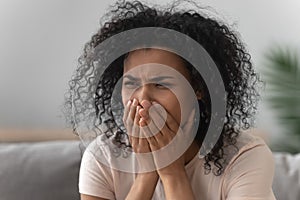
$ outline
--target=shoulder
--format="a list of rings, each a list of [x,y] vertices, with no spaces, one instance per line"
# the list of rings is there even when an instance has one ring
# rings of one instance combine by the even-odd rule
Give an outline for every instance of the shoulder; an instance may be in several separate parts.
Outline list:
[[[234,164],[236,164],[236,160],[245,157],[250,161],[249,159],[252,158],[256,160],[257,161],[260,159],[268,159],[273,162],[273,156],[271,151],[263,139],[256,134],[254,129],[251,129],[246,131],[242,131],[238,137],[237,136],[237,141],[235,145],[231,145],[225,148],[224,151],[225,157],[226,155],[227,164],[226,168],[228,168]]]
[[[98,137],[88,144],[84,152],[82,157],[81,162],[80,170],[81,178],[85,178],[82,174],[96,175],[105,175],[106,177],[111,174],[111,170],[109,166],[107,156],[103,150],[102,148],[102,144],[100,142],[102,137]]]
[[[248,130],[240,133],[237,139],[236,145],[234,146],[232,145],[225,148],[224,152],[226,160],[224,170],[224,175],[228,180],[232,180],[236,177],[238,177],[242,174],[252,174],[257,173],[255,174],[261,173],[267,175],[271,178],[273,177],[274,169],[274,160],[273,155],[270,149],[262,138],[254,134],[253,135],[253,130]]]
[[[83,154],[81,162],[79,177],[79,193],[89,195],[110,199],[114,197],[113,186],[113,177],[111,169],[101,162],[99,158],[103,152],[99,149],[100,147],[97,138],[91,142],[86,148]]]
[[[83,154],[81,162],[81,168],[87,167],[88,169],[99,170],[104,170],[108,172],[111,171],[110,166],[109,160],[111,159],[111,153],[109,148],[106,148],[111,144],[108,144],[109,140],[107,138],[104,134],[102,134],[98,136],[88,144],[85,144],[86,148]]]
[[[250,200],[252,197],[268,199],[273,199],[272,184],[274,173],[274,162],[273,155],[271,151],[262,138],[259,137],[252,134],[251,131],[246,131],[241,133],[237,140],[236,146],[238,147],[238,150],[233,150],[231,146],[231,148],[227,149],[227,153],[229,160],[224,170],[223,178],[224,180],[223,182],[226,194],[226,196],[237,197],[242,194],[249,197]]]

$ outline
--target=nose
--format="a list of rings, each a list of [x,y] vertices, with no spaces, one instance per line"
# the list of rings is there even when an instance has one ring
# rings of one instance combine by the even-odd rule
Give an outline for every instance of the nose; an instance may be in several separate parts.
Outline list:
[[[152,89],[151,88],[151,84],[145,84],[143,85],[137,89],[136,90],[133,94],[132,99],[135,98],[137,99],[139,103],[141,103],[143,99],[144,100],[152,101],[153,95]]]

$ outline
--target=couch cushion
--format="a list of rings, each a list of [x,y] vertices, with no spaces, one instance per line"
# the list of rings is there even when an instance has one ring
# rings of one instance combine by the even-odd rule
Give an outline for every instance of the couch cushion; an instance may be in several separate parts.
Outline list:
[[[80,143],[79,141],[54,141],[50,142],[26,143],[0,143],[0,199],[5,200],[75,200],[79,199],[78,186],[78,174],[81,158],[81,151],[79,147]]]
[[[300,154],[293,155],[286,153],[274,153],[275,163],[275,174],[273,184],[273,190],[277,200],[299,200],[300,198]]]

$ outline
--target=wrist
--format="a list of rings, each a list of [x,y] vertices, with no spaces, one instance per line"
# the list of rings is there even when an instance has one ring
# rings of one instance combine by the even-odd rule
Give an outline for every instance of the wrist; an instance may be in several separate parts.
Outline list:
[[[141,173],[137,174],[137,179],[142,179],[144,181],[150,182],[154,181],[152,182],[157,182],[157,181],[159,177],[156,171],[151,172]]]
[[[142,173],[137,174],[136,178],[126,198],[126,200],[145,199],[152,199],[153,194],[155,190],[156,185],[158,180],[158,175],[155,170],[154,172]]]
[[[171,170],[169,169],[163,169],[158,171],[159,177],[160,177],[162,181],[171,181],[182,180],[182,178],[186,178],[186,172],[184,167],[178,167]]]
[[[166,199],[170,199],[174,200],[181,199],[186,199],[193,200],[195,199],[193,190],[192,189],[189,179],[184,169],[177,174],[170,174],[162,176],[161,177],[166,196]]]

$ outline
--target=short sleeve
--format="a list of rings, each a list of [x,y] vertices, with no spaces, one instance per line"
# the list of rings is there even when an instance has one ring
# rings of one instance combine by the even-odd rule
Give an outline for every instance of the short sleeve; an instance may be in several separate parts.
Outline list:
[[[107,199],[115,199],[113,188],[112,177],[111,172],[108,168],[104,166],[99,163],[91,152],[87,149],[84,153],[82,159],[80,168],[79,179],[79,191],[81,194],[92,195],[90,196],[95,196]]]
[[[274,173],[274,162],[273,158],[272,153],[265,143],[260,144],[244,150],[233,159],[224,173],[224,188],[225,196],[224,194],[226,200],[275,200],[275,198],[272,189],[272,184]]]

